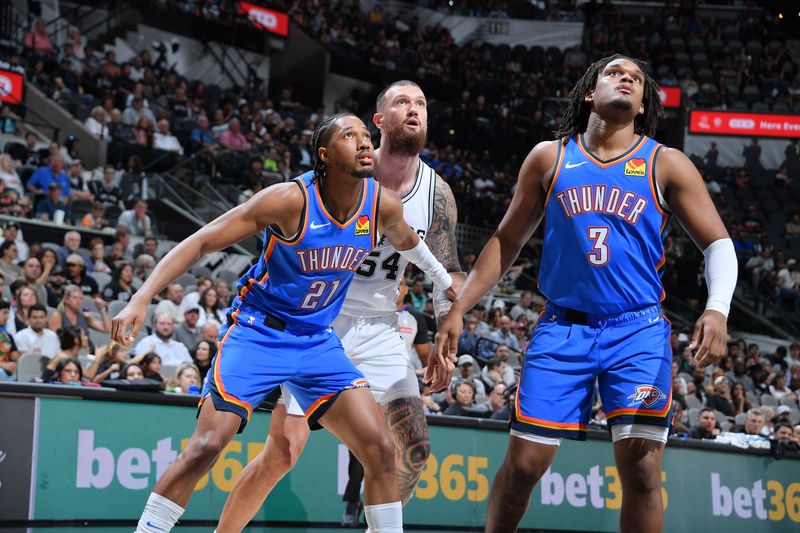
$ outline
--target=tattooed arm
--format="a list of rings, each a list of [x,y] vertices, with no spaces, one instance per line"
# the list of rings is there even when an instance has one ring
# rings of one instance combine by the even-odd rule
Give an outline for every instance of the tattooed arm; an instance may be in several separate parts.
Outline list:
[[[435,184],[435,190],[432,222],[425,240],[428,247],[433,254],[442,264],[448,272],[461,272],[457,251],[455,229],[457,221],[457,207],[450,186],[437,174]],[[435,314],[437,322],[441,322],[446,316],[450,309],[451,303],[440,288],[434,286],[433,294]]]

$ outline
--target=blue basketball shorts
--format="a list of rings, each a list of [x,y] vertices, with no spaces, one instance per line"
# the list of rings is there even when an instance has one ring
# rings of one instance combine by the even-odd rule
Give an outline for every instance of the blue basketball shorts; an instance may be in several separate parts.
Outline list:
[[[663,427],[671,427],[671,379],[672,357],[669,339],[671,326],[658,305],[610,316],[588,315],[565,309],[548,302],[534,329],[522,367],[511,426],[515,430],[548,437],[585,440],[588,423],[590,419],[596,380],[609,427],[614,424],[648,424]]]
[[[217,410],[233,412],[243,418],[238,432],[243,431],[254,409],[278,386],[285,384],[299,403],[311,427],[317,427],[317,422],[343,390],[368,386],[368,382],[347,357],[340,341],[331,327],[312,332],[289,331],[279,320],[249,306],[242,306],[232,313],[226,326],[220,334],[217,353],[204,382],[200,405],[210,396]]]

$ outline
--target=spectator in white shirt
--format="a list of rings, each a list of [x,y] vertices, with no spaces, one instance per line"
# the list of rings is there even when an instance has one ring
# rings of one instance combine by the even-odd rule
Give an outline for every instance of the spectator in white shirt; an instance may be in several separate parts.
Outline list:
[[[177,138],[169,132],[169,121],[162,119],[157,122],[157,130],[154,135],[153,140],[153,147],[160,150],[176,153],[179,155],[183,155],[183,148]]]
[[[90,115],[85,122],[85,126],[93,136],[104,141],[110,141],[110,135],[109,128],[107,125],[106,114],[101,106],[95,106],[92,110]]]
[[[14,338],[20,355],[29,352],[41,353],[51,358],[55,357],[59,353],[60,345],[59,339],[55,332],[45,327],[47,322],[47,310],[43,304],[34,304],[28,311],[29,326],[19,331]]]
[[[778,301],[776,303],[780,306],[782,298],[788,298],[794,301],[795,311],[800,310],[800,291],[797,289],[800,284],[800,273],[796,269],[797,260],[790,259],[786,262],[786,266],[778,272],[776,283],[776,293]]]
[[[156,316],[154,327],[154,333],[143,338],[135,347],[135,354],[136,356],[150,352],[154,352],[160,356],[164,365],[177,366],[183,363],[189,363],[193,362],[186,346],[179,342],[172,339],[175,322],[169,314],[165,313]]]
[[[144,237],[152,235],[152,222],[150,218],[147,214],[148,204],[146,200],[138,199],[135,203],[133,209],[124,211],[120,216],[118,220],[118,225],[123,226],[128,230],[131,235]]]

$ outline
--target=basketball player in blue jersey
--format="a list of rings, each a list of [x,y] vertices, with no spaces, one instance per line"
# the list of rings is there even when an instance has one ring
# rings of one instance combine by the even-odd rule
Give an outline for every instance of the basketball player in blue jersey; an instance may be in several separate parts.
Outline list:
[[[411,496],[430,453],[430,442],[417,379],[407,353],[405,342],[398,332],[396,301],[398,289],[406,263],[389,243],[379,243],[366,262],[357,271],[339,316],[334,322],[336,333],[342,340],[347,355],[370,382],[372,392],[384,416],[388,430],[396,445],[395,460],[400,488],[401,501],[405,504]],[[398,193],[404,204],[404,218],[425,240],[434,256],[451,272],[460,270],[456,248],[455,229],[457,209],[450,187],[417,155],[426,142],[427,122],[427,101],[421,88],[413,81],[401,80],[386,87],[378,96],[373,121],[381,132],[380,148],[375,151],[375,176],[381,185]],[[262,452],[242,471],[229,495],[216,531],[221,533],[240,532],[258,511],[269,493],[277,483],[295,464],[309,437],[309,429],[296,402],[289,393],[284,395],[271,416],[269,434]],[[438,390],[449,385],[453,368],[439,368],[432,364],[428,368],[432,388]],[[434,301],[438,320],[442,320],[451,302],[435,286]]]
[[[681,153],[651,140],[661,111],[658,87],[635,60],[617,54],[592,64],[572,92],[556,140],[535,145],[521,167],[517,189],[506,215],[481,254],[437,336],[437,357],[454,357],[464,314],[505,274],[544,216],[545,234],[539,277],[540,287],[548,301],[535,327],[522,369],[506,458],[493,483],[485,527],[486,532],[514,532],[527,509],[532,488],[551,464],[562,438],[585,440],[596,379],[606,413],[623,490],[621,532],[662,532],[661,460],[671,421],[671,373],[670,326],[659,309],[663,294],[659,273],[665,258],[660,235],[671,212],[675,214],[697,246],[704,252],[709,296],[705,311],[695,325],[692,342],[696,366],[703,367],[720,360],[727,337],[726,321],[737,274],[734,248],[694,165]]]
[[[362,461],[365,471],[365,514],[372,531],[402,532],[402,512],[394,464],[394,444],[385,431],[382,416],[367,388],[368,382],[345,355],[341,344],[329,325],[337,315],[354,274],[382,235],[405,257],[419,266],[454,297],[450,276],[403,219],[402,203],[395,193],[385,190],[370,176],[373,171],[373,149],[368,129],[357,117],[345,113],[324,120],[314,134],[315,169],[287,183],[271,187],[218,218],[182,242],[164,258],[125,309],[112,322],[112,338],[127,347],[141,326],[147,303],[160,289],[206,254],[217,251],[264,230],[266,244],[261,258],[242,279],[210,373],[204,382],[196,429],[183,451],[158,480],[138,524],[137,532],[168,532],[181,515],[198,480],[207,473],[226,444],[244,428],[254,408],[277,386],[285,383],[302,408],[310,425],[319,423],[340,439]]]

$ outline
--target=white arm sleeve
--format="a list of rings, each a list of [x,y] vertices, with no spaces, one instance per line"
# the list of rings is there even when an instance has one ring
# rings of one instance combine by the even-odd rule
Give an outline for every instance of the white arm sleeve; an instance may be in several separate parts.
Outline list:
[[[446,290],[452,285],[452,279],[442,264],[435,258],[421,238],[417,245],[411,249],[403,250],[398,250],[398,253],[410,262],[414,264],[429,276],[430,276],[436,286]]]
[[[738,264],[731,238],[725,238],[712,242],[703,252],[705,259],[705,278],[708,289],[708,298],[705,310],[714,310],[721,313],[727,318],[738,275]]]

